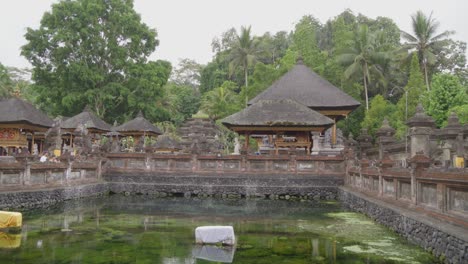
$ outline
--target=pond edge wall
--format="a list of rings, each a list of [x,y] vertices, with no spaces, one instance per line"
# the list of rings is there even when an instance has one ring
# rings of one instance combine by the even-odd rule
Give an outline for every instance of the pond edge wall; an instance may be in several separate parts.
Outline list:
[[[345,207],[353,211],[365,214],[371,218],[376,222],[386,226],[406,239],[430,252],[441,260],[447,263],[468,263],[468,232],[466,228],[456,226],[419,213],[413,212],[407,209],[384,202],[361,193],[355,192],[348,188],[344,187],[339,187],[338,194],[338,198]]]

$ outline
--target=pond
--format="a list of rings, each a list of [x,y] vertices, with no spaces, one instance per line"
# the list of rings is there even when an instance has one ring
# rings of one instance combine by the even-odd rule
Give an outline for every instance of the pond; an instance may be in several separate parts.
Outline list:
[[[17,234],[0,233],[0,263],[162,263],[166,264],[209,263],[286,263],[290,264],[311,263],[436,263],[435,259],[428,253],[404,240],[386,228],[375,223],[366,216],[344,210],[338,202],[332,201],[312,202],[257,200],[232,200],[169,198],[153,198],[149,196],[130,196],[112,195],[110,196],[62,203],[54,207],[41,210],[29,211],[23,214],[23,230]],[[238,243],[235,247],[209,246],[199,246],[195,244],[194,229],[204,225],[233,225]]]

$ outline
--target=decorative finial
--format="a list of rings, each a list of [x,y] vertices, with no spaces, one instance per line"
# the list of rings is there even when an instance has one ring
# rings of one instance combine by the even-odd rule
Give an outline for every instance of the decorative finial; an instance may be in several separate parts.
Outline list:
[[[416,113],[421,114],[419,113],[424,113],[424,109],[421,103],[418,103],[417,107],[416,108]]]
[[[143,114],[141,110],[140,109],[137,115],[137,118],[144,118]]]
[[[91,107],[87,104],[84,109],[83,112],[92,112],[91,109]]]
[[[296,64],[299,65],[303,65],[304,64],[302,56],[299,55],[296,60]]]
[[[390,127],[389,122],[386,116],[384,119],[381,127],[385,128]]]
[[[458,117],[456,113],[455,112],[451,112],[451,113],[448,118],[447,123],[447,127],[456,127],[460,126],[459,118]]]

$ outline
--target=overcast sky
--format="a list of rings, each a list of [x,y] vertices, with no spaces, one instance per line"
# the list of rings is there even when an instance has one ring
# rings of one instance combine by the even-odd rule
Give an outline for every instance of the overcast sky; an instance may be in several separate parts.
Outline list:
[[[290,31],[294,28],[294,24],[304,15],[312,14],[323,23],[349,8],[356,14],[361,13],[369,17],[385,16],[393,19],[400,28],[406,31],[410,31],[411,15],[420,9],[427,14],[433,12],[434,17],[441,23],[440,30],[455,30],[454,40],[468,41],[468,0],[388,0],[384,1],[368,0],[327,0],[323,1],[299,0],[278,1],[274,0],[171,0],[167,1],[149,0],[135,0],[135,10],[141,14],[143,22],[157,30],[160,43],[151,59],[165,59],[176,65],[181,58],[188,58],[193,59],[200,63],[206,63],[212,59],[211,43],[212,39],[233,26],[237,29],[244,25],[251,25],[254,35],[260,35],[268,31],[274,33],[281,30]],[[50,0],[3,0],[0,10],[0,62],[5,65],[19,67],[31,67],[27,60],[20,56],[20,47],[25,44],[24,36],[27,26],[37,30],[43,13],[50,10],[51,4],[58,1]]]

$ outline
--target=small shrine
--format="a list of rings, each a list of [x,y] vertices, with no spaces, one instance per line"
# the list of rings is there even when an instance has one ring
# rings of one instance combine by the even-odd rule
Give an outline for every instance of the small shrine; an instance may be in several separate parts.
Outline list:
[[[0,99],[0,156],[7,155],[19,154],[23,152],[28,153],[38,152],[42,151],[43,145],[43,137],[37,137],[37,133],[43,133],[49,129],[52,126],[53,122],[49,117],[37,109],[30,103],[17,98],[11,98],[9,99]]]
[[[129,137],[129,136],[133,137],[135,141],[134,140],[135,151],[139,152],[143,151],[144,147],[144,138],[148,136],[149,137],[156,137],[162,134],[161,130],[146,119],[144,117],[141,111],[137,115],[137,117],[119,126],[115,127],[115,131],[119,132],[122,136]]]
[[[288,72],[264,91],[248,102],[247,108],[222,120],[222,123],[230,129],[246,136],[248,142],[249,135],[253,135],[262,146],[273,146],[277,155],[282,148],[303,148],[307,154],[320,154],[322,147],[321,136],[329,129],[325,138],[330,140],[330,149],[337,145],[343,146],[342,142],[337,142],[337,135],[336,122],[348,116],[360,103],[304,65],[302,59],[298,58],[296,65]],[[244,148],[248,148],[246,142]]]

